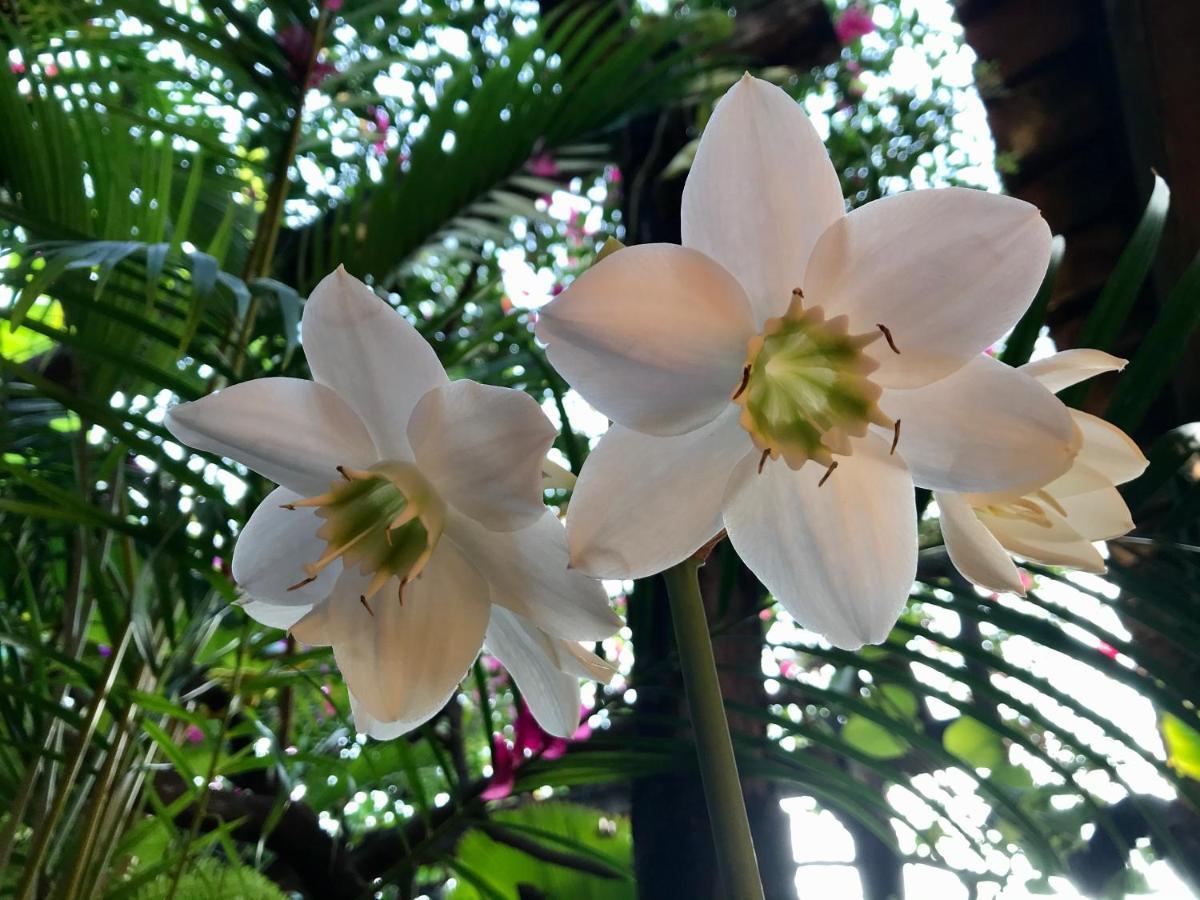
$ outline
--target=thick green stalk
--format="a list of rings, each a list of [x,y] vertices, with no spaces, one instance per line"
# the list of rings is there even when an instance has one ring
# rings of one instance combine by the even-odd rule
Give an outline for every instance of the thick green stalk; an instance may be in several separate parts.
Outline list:
[[[700,769],[714,840],[718,864],[724,885],[722,895],[733,900],[763,900],[763,892],[713,653],[711,641],[697,574],[701,561],[691,558],[665,572],[681,668],[692,721]]]

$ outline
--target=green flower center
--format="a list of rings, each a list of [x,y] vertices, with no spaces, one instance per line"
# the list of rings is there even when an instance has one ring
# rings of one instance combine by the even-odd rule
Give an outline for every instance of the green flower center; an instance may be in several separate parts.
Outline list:
[[[740,423],[763,453],[762,462],[781,457],[795,470],[811,459],[831,470],[837,466],[832,456],[851,454],[851,438],[865,435],[870,423],[895,428],[899,425],[883,414],[877,404],[882,391],[868,377],[878,366],[864,351],[867,346],[888,332],[884,330],[858,335],[849,334],[846,316],[826,320],[820,307],[802,309],[802,295],[797,291],[786,314],[766,321],[763,332],[750,341],[743,380],[732,400],[742,407]]]
[[[323,569],[339,557],[347,568],[357,566],[363,574],[373,576],[362,598],[365,603],[392,578],[399,578],[400,587],[419,575],[431,555],[443,528],[445,507],[429,483],[411,463],[390,461],[377,464],[366,471],[338,466],[342,479],[334,483],[327,493],[290,504],[284,508],[314,507],[318,516],[324,520],[316,535],[326,542],[326,549],[319,559],[303,566],[307,577],[290,589],[298,588],[315,580]]]

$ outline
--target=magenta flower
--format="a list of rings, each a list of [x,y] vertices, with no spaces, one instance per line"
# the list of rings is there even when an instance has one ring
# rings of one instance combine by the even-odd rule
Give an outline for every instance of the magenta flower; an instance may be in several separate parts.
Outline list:
[[[294,81],[299,82],[303,79],[313,53],[313,35],[300,23],[293,23],[277,32],[275,39],[289,62],[289,73]],[[313,88],[330,75],[336,72],[336,66],[318,59],[309,73],[306,87]]]
[[[343,0],[325,0],[323,7],[331,12],[337,12],[341,10],[343,5]]]
[[[203,730],[193,724],[188,727],[185,733],[185,738],[189,743],[196,744],[201,743],[204,739],[205,736]]]
[[[835,26],[835,31],[838,39],[843,45],[847,45],[860,38],[872,33],[877,29],[869,11],[861,6],[852,6],[847,9],[838,20]]]
[[[546,152],[543,152],[530,157],[526,165],[527,170],[536,177],[552,178],[560,175],[560,170],[555,160],[552,155]]]
[[[580,710],[581,723],[570,739],[554,736],[546,732],[537,722],[527,704],[522,699],[514,725],[514,750],[520,760],[527,749],[532,756],[540,755],[544,759],[557,759],[565,754],[571,742],[585,740],[591,736],[591,727],[586,723],[591,710],[584,706]]]
[[[493,772],[488,784],[481,796],[488,801],[502,799],[512,794],[515,782],[516,755],[501,735],[495,734],[493,738]]]
[[[17,75],[21,75],[26,72],[26,68],[23,62],[12,62],[10,65],[10,73]]]

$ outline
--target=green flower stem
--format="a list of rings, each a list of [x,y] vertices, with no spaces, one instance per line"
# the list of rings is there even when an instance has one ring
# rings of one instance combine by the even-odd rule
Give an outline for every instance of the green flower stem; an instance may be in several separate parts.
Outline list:
[[[702,562],[689,559],[664,572],[667,586],[683,678],[692,721],[699,763],[720,871],[724,886],[723,896],[736,900],[760,900],[764,897],[713,653],[697,572]]]

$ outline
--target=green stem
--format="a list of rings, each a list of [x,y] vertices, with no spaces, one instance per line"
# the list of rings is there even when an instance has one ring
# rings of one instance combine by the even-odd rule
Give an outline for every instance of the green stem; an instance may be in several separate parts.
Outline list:
[[[692,721],[700,769],[721,877],[724,883],[723,896],[736,900],[760,900],[764,897],[713,653],[712,646],[697,574],[701,561],[691,558],[665,572],[681,668]]]

